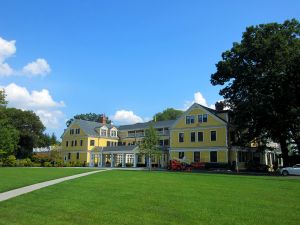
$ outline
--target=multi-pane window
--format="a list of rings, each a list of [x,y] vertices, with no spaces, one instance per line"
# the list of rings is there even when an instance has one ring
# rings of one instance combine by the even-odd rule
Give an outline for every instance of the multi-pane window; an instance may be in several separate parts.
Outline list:
[[[211,141],[216,141],[217,137],[216,131],[211,131]]]
[[[74,134],[74,129],[70,129],[70,133],[71,135]]]
[[[71,153],[68,153],[68,158],[70,161],[71,157]]]
[[[70,142],[66,141],[66,147],[68,147],[69,143]]]
[[[200,152],[194,152],[194,162],[200,162]]]
[[[186,116],[186,124],[193,124],[195,122],[195,118],[192,114],[191,116]]]
[[[179,142],[184,142],[184,133],[179,133]]]
[[[184,152],[179,152],[179,159],[183,159],[184,157]]]
[[[196,137],[196,133],[195,132],[191,132],[191,142],[195,142]]]
[[[77,146],[77,141],[76,139],[74,145]]]
[[[117,135],[117,131],[115,130],[111,130],[111,135],[112,137],[116,137]]]
[[[198,132],[198,142],[203,142],[204,141],[203,132]]]
[[[76,158],[78,161],[79,157],[79,152],[77,152]]]
[[[105,129],[101,129],[101,136],[107,136],[107,130]]]
[[[71,144],[71,146],[74,146],[74,141],[72,139]]]
[[[83,146],[83,140],[80,140],[80,146]]]
[[[217,151],[211,151],[210,154],[210,162],[217,162]]]
[[[95,146],[95,140],[90,140],[90,146]]]
[[[80,128],[79,128],[75,130],[75,134],[80,134]]]
[[[203,123],[208,121],[208,115],[206,114],[199,114],[198,117],[198,121],[199,123]]]

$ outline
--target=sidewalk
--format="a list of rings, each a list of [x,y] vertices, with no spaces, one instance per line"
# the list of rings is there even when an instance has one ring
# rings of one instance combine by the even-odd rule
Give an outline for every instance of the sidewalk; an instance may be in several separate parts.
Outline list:
[[[69,180],[75,179],[77,178],[86,176],[97,173],[102,172],[108,171],[110,169],[105,169],[107,170],[98,170],[90,172],[83,173],[65,177],[57,179],[39,183],[31,185],[16,189],[1,193],[0,194],[0,202],[3,201],[28,193],[39,189],[53,185]]]

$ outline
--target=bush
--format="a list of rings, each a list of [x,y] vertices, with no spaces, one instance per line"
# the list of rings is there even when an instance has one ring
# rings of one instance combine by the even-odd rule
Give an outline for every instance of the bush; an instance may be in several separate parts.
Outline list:
[[[50,162],[44,162],[44,167],[52,167],[52,163]]]
[[[13,155],[11,155],[9,156],[3,160],[3,166],[11,167],[16,166],[16,157]]]
[[[220,163],[214,162],[216,163],[209,162],[211,163],[205,163],[205,169],[230,169],[230,165],[227,163]]]

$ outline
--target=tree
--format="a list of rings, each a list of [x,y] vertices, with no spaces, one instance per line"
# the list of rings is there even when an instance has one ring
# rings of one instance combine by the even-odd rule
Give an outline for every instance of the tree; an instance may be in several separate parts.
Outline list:
[[[90,121],[99,122],[101,117],[104,115],[102,114],[91,113],[87,113],[85,114],[78,114],[73,117],[74,118],[69,119],[66,123],[66,124],[68,128],[70,124],[71,124],[74,119],[78,119]],[[106,122],[107,124],[111,124],[111,119],[110,121],[108,117],[106,117]]]
[[[241,135],[242,142],[248,142],[259,137],[263,139],[269,138],[280,143],[285,165],[288,164],[288,145],[291,140],[299,141],[300,111],[300,72],[299,68],[300,60],[300,25],[298,21],[294,19],[285,21],[283,24],[273,23],[248,27],[243,34],[241,43],[234,43],[232,48],[222,54],[222,60],[216,64],[217,70],[211,77],[211,83],[214,85],[226,85],[219,93],[225,98],[225,103],[233,112],[236,129]]]
[[[2,120],[0,120],[0,152],[1,158],[3,157],[5,158],[10,155],[13,155],[15,150],[17,148],[19,140],[19,132],[15,129],[9,125],[7,124]]]
[[[8,103],[7,102],[5,99],[5,95],[6,97],[4,89],[2,90],[0,90],[0,106],[4,106]]]
[[[150,125],[148,129],[145,132],[145,136],[142,142],[139,146],[139,152],[142,154],[146,155],[149,161],[149,169],[151,172],[152,164],[151,160],[153,156],[157,156],[161,155],[161,149],[158,142],[159,142],[159,140],[156,129],[151,125]]]
[[[7,108],[4,112],[6,115],[8,123],[15,129],[19,132],[19,138],[18,147],[15,152],[15,156],[18,158],[26,158],[31,156],[33,148],[38,146],[39,140],[43,135],[45,128],[40,119],[33,111],[23,111],[18,109],[12,108]]]
[[[156,121],[157,121],[174,120],[181,116],[183,113],[183,111],[174,109],[175,108],[168,108],[166,109],[162,112],[157,113],[153,116],[153,120]]]

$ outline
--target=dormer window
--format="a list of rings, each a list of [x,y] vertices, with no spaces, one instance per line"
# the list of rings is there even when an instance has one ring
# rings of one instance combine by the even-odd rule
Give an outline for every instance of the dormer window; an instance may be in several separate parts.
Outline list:
[[[100,135],[103,136],[107,136],[107,130],[105,129],[100,129]]]
[[[110,135],[112,137],[117,137],[117,130],[113,129],[112,128]]]

